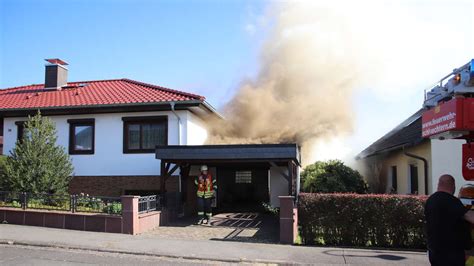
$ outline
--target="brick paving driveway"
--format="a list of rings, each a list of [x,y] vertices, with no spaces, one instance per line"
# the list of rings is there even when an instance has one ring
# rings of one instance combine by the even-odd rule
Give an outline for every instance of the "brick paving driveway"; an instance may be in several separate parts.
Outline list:
[[[222,213],[214,216],[211,220],[211,226],[198,225],[194,225],[192,219],[182,219],[168,226],[162,226],[152,231],[143,234],[144,237],[174,239],[193,240],[210,240],[233,241],[261,243],[277,243],[279,238],[278,217],[259,213]]]

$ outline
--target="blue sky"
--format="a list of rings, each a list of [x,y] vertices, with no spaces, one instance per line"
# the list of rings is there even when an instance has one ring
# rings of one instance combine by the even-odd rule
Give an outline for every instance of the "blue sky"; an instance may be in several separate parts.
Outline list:
[[[102,0],[98,1],[18,0],[1,0],[0,5],[0,88],[10,87],[43,82],[43,67],[45,58],[62,58],[70,64],[69,81],[121,78],[125,77],[202,94],[208,97],[210,102],[217,106],[232,94],[233,89],[243,76],[252,76],[257,66],[257,55],[261,38],[250,33],[246,25],[253,17],[264,9],[264,3],[257,1],[120,1]]]
[[[44,82],[44,58],[61,58],[70,63],[69,80],[73,81],[120,78],[124,77],[205,95],[211,104],[219,108],[229,100],[243,79],[255,77],[259,66],[260,50],[271,26],[266,13],[271,1],[230,0],[226,1],[184,1],[78,0],[0,0],[0,88]],[[366,21],[370,27],[362,34],[378,57],[379,65],[374,66],[373,81],[354,89],[353,102],[354,129],[352,134],[329,141],[325,140],[318,153],[320,159],[351,157],[383,135],[421,107],[424,91],[440,77],[474,57],[474,11],[472,2],[467,0],[426,0],[374,1],[360,1],[361,10],[376,21]],[[325,1],[335,9],[344,10],[344,1]],[[349,20],[353,12],[348,11]]]

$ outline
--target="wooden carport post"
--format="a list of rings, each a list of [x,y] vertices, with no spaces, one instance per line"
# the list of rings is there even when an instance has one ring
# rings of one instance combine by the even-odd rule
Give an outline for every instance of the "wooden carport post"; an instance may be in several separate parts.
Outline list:
[[[294,162],[290,160],[288,163],[288,176],[289,188],[288,195],[290,195],[294,197],[296,197],[296,186],[297,188],[296,179],[297,179],[296,176],[297,175],[296,170],[296,166]],[[296,201],[296,198],[295,199]]]
[[[166,168],[166,162],[162,160],[161,159],[160,170],[161,174],[160,175],[160,189],[162,204],[162,206],[166,206],[166,181],[168,172]]]
[[[189,177],[190,169],[190,165],[188,164],[184,164],[180,166],[181,184],[181,199],[183,206],[183,212],[184,214],[186,212],[185,207],[186,202],[187,204],[187,200],[188,186],[187,188]]]

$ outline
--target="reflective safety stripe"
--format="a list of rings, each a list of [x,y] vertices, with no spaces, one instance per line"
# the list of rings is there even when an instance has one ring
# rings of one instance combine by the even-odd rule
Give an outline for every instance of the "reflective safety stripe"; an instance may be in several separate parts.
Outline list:
[[[209,173],[204,179],[202,182],[199,182],[199,177],[195,177],[195,183],[198,187],[197,192],[197,196],[199,197],[210,198],[214,195],[213,191],[217,189],[216,179],[214,179]]]
[[[464,265],[469,266],[474,266],[474,256],[470,256],[466,261],[466,264]]]
[[[198,212],[198,215],[204,215],[204,212]]]
[[[474,205],[473,202],[474,204],[474,199],[462,198],[460,198],[461,202],[465,205]]]
[[[212,213],[206,213],[206,216],[210,218],[212,217]]]

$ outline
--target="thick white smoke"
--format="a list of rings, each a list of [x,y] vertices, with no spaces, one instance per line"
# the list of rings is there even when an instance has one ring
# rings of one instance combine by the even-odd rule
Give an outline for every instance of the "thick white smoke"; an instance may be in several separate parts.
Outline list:
[[[353,94],[356,89],[369,87],[382,96],[392,97],[408,87],[416,85],[417,74],[411,73],[431,54],[434,50],[426,45],[431,44],[435,37],[433,29],[415,21],[407,8],[395,1],[295,1],[276,3],[268,14],[274,22],[270,33],[261,50],[260,71],[254,80],[242,82],[236,94],[222,110],[226,120],[213,122],[210,143],[285,143],[294,142],[302,144],[304,163],[310,163],[318,151],[316,147],[324,141],[352,134],[354,126]],[[421,58],[413,58],[415,54],[419,54]]]

